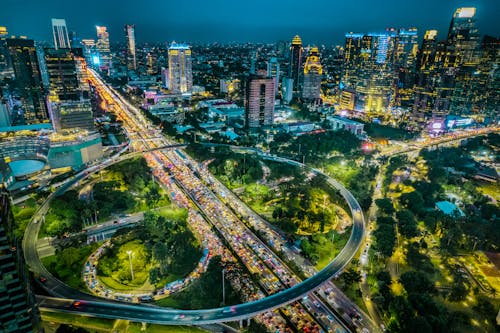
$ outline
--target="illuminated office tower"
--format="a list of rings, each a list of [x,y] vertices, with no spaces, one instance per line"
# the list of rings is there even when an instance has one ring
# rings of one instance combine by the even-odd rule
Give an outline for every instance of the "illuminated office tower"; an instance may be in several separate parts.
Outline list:
[[[415,78],[416,61],[418,53],[418,30],[415,28],[404,29],[402,28],[397,30],[397,33],[394,39],[394,45],[392,65],[394,74],[393,87],[392,102],[391,106],[396,107],[411,107],[413,103],[414,90],[413,90]]]
[[[63,48],[61,49],[71,48],[71,45],[67,28],[65,19],[57,19],[53,18],[52,21],[52,28],[54,43],[54,48],[57,49]]]
[[[66,129],[78,129],[94,130],[93,116],[90,98],[90,88],[86,76],[86,65],[83,55],[82,49],[45,49],[45,59],[50,83],[49,104],[49,108],[54,128],[58,131]]]
[[[300,90],[300,84],[302,69],[302,54],[303,50],[301,38],[297,34],[293,39],[291,44],[290,51],[290,61],[289,74],[288,72],[289,77],[293,79],[293,83],[294,93],[298,93]]]
[[[0,193],[0,298],[2,301],[0,305],[0,332],[11,333],[26,333],[38,331],[34,326],[34,308],[30,305],[33,301],[27,285],[27,275],[22,261],[21,244],[20,240],[16,238],[13,231],[15,223],[10,206],[10,196],[6,193]]]
[[[99,66],[100,62],[99,55],[96,49],[96,43],[94,39],[82,39],[81,44],[83,48],[83,53],[87,64],[95,66]]]
[[[107,27],[103,26],[96,26],[97,35],[97,39],[96,48],[99,54],[99,63],[100,61],[99,67],[105,70],[110,68],[111,64],[111,57],[109,39],[109,34],[107,31]]]
[[[354,87],[357,80],[357,73],[359,69],[362,53],[362,40],[364,36],[363,34],[353,33],[346,34],[344,53],[344,69],[341,81],[343,86]]]
[[[275,82],[275,94],[279,93],[278,92],[278,89],[280,77],[280,65],[277,58],[273,57],[268,61],[267,66],[267,76],[270,77],[274,78]]]
[[[464,114],[478,113],[482,107],[482,102],[484,98],[483,92],[484,88],[481,84],[485,82],[482,73],[477,72],[480,60],[480,38],[475,19],[476,9],[472,7],[467,8],[458,8],[453,15],[447,37],[447,43],[448,53],[451,55],[450,66],[455,68],[454,85],[450,106],[450,111],[455,114],[466,115]]]
[[[322,66],[320,62],[319,51],[317,47],[313,47],[310,52],[306,60],[304,67],[304,74],[302,94],[302,99],[310,101],[319,101],[320,99],[321,83],[323,71]]]
[[[437,45],[437,30],[427,30],[425,33],[418,55],[417,60],[417,65],[416,67],[417,71],[431,70],[434,66],[434,61]]]
[[[13,77],[13,72],[7,47],[5,39],[8,35],[7,28],[3,26],[0,26],[0,80],[9,77]]]
[[[168,51],[169,75],[169,88],[173,93],[190,94],[192,90],[192,68],[191,51],[188,45],[174,43],[170,46]]]
[[[275,87],[275,83],[274,79],[259,75],[251,75],[246,79],[245,96],[245,123],[247,128],[254,129],[264,126],[272,126],[274,118]]]
[[[134,70],[134,72],[137,68],[136,63],[136,52],[135,31],[135,25],[125,25],[124,29],[127,41],[127,66],[128,70]]]
[[[25,39],[17,39],[11,38],[6,40],[6,44],[9,51],[16,79],[16,84],[21,92],[22,105],[23,111],[12,114],[12,125],[19,125],[45,123],[49,122],[49,117],[48,115],[40,68],[36,48],[33,40]]]
[[[453,57],[455,58],[454,65],[471,64],[478,64],[478,50],[480,43],[480,36],[477,29],[475,16],[476,12],[476,8],[472,7],[463,7],[456,10],[453,16],[448,33],[447,42]]]
[[[482,109],[485,110],[487,116],[498,116],[500,113],[500,38],[491,36],[485,36],[482,40],[481,47],[482,52],[479,69],[485,79],[482,85],[485,88],[482,95],[484,98],[482,105]]]
[[[408,68],[413,71],[415,65],[418,52],[418,30],[415,28],[404,29],[402,28],[398,29],[396,37],[395,35],[394,58],[394,65],[398,67]]]
[[[157,74],[158,73],[158,69],[157,60],[155,56],[151,53],[148,53],[146,57],[147,69],[147,75],[148,75],[152,76]]]

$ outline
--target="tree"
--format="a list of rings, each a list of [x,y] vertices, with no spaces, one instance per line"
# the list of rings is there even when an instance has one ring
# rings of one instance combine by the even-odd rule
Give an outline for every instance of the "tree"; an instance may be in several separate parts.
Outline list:
[[[349,269],[343,272],[341,276],[344,281],[344,282],[348,287],[352,285],[354,283],[359,283],[361,280],[361,275],[358,270],[352,267],[349,268]]]
[[[376,239],[375,248],[384,256],[389,258],[392,254],[394,249],[395,241],[395,232],[393,224],[381,223],[377,222],[378,224],[377,228],[373,233]]]
[[[387,198],[382,198],[380,199],[376,199],[375,204],[376,202],[377,207],[381,210],[383,214],[391,216],[393,213],[394,215],[395,210],[391,200]]]
[[[423,212],[424,208],[424,201],[422,196],[420,192],[414,191],[407,193],[403,193],[400,197],[400,202],[402,206],[407,208],[411,210],[414,214],[419,215]]]
[[[432,294],[436,292],[436,289],[433,282],[423,273],[416,271],[409,271],[401,274],[400,280],[403,285],[408,293],[428,293]]]
[[[415,217],[411,211],[407,209],[399,210],[396,214],[397,222],[398,220],[399,231],[402,235],[408,238],[414,237],[417,236],[418,232],[417,227],[417,223]]]

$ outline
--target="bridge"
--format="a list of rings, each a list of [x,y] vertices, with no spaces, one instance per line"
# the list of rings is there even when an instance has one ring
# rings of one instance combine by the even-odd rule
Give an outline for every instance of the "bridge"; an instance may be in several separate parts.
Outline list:
[[[47,281],[44,285],[50,294],[57,296],[44,298],[40,301],[39,308],[44,311],[64,312],[113,319],[121,319],[158,324],[179,325],[192,325],[209,324],[240,320],[249,318],[261,313],[276,309],[294,301],[298,300],[325,283],[344,269],[356,253],[363,239],[365,227],[365,221],[358,202],[347,189],[333,179],[329,179],[329,183],[340,191],[349,205],[353,218],[353,226],[351,235],[348,241],[337,257],[332,260],[326,267],[315,275],[290,288],[262,299],[229,307],[200,310],[180,310],[133,304],[126,304],[97,297],[72,288],[54,277],[50,273],[42,264],[37,251],[36,242],[40,228],[40,221],[48,210],[50,202],[54,197],[63,193],[78,182],[114,163],[136,156],[145,152],[135,152],[123,156],[110,158],[77,174],[51,194],[34,215],[26,230],[23,240],[23,248],[27,264],[32,271],[46,277]],[[264,156],[282,162],[306,168],[308,167],[295,161],[269,156]],[[150,150],[172,149],[186,146],[184,145],[173,145],[162,147],[158,147]],[[318,173],[321,171],[313,170]]]

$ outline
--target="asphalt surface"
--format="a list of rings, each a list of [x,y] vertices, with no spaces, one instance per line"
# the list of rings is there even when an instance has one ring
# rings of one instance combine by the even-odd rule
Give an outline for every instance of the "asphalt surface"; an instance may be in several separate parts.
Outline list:
[[[363,239],[364,231],[364,218],[359,204],[351,193],[335,180],[328,178],[329,183],[337,188],[344,197],[351,208],[353,219],[353,226],[351,235],[346,245],[335,259],[320,272],[306,280],[288,289],[259,300],[229,307],[201,310],[176,310],[150,306],[125,304],[102,299],[76,290],[68,286],[51,275],[41,262],[36,247],[36,242],[41,224],[37,223],[47,211],[51,199],[67,190],[74,184],[100,169],[109,165],[109,161],[105,161],[98,167],[93,167],[89,170],[76,175],[72,181],[65,184],[52,194],[36,213],[27,228],[23,241],[23,245],[26,261],[31,270],[38,274],[47,278],[44,286],[51,294],[61,298],[57,299],[45,298],[40,304],[40,309],[47,311],[55,311],[79,313],[103,318],[122,319],[161,324],[206,324],[238,320],[252,317],[257,314],[278,308],[301,298],[329,280],[346,266],[356,253]],[[263,156],[263,157],[299,166],[304,166],[296,161],[270,156]],[[75,300],[82,300],[77,307],[73,305]],[[315,172],[322,173],[316,169]]]

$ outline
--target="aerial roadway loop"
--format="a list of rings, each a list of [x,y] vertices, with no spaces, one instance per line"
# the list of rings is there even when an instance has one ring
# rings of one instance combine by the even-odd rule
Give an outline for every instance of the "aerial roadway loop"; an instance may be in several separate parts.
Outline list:
[[[136,321],[163,324],[207,324],[239,320],[249,318],[261,313],[275,309],[302,298],[342,271],[357,252],[363,240],[365,227],[364,217],[359,204],[352,194],[342,185],[333,179],[327,178],[328,183],[338,189],[350,207],[353,219],[353,226],[349,240],[339,254],[323,269],[313,276],[290,288],[262,299],[251,302],[228,307],[200,310],[184,310],[168,309],[159,307],[120,303],[89,295],[69,287],[51,275],[39,260],[36,248],[36,242],[40,225],[36,223],[47,210],[49,202],[54,196],[63,192],[84,177],[76,177],[73,181],[66,184],[62,187],[41,206],[42,214],[36,213],[26,232],[23,242],[26,260],[32,270],[45,275],[49,281],[56,282],[53,288],[53,294],[61,298],[41,298],[40,309],[47,311],[69,312],[104,318],[117,319],[127,319]],[[299,162],[269,155],[260,155],[264,158],[308,168]],[[94,167],[86,176],[102,169]],[[315,173],[328,177],[317,169],[310,169]],[[72,305],[75,300],[83,300],[76,306]]]
[[[33,217],[26,230],[23,241],[23,248],[26,262],[32,271],[45,276],[47,280],[44,284],[49,293],[60,298],[41,297],[39,307],[46,311],[69,312],[90,316],[114,319],[127,319],[132,321],[175,325],[206,324],[217,323],[249,318],[261,313],[276,309],[303,297],[331,279],[335,275],[341,272],[354,256],[358,250],[363,240],[365,228],[365,221],[359,204],[352,194],[339,183],[323,174],[319,170],[311,169],[299,162],[261,153],[262,158],[275,160],[308,169],[317,174],[321,174],[327,177],[328,183],[338,189],[350,207],[353,219],[353,226],[349,240],[339,254],[321,271],[306,280],[280,292],[258,300],[233,306],[201,310],[185,310],[169,309],[153,306],[126,304],[90,295],[72,288],[51,275],[41,262],[36,247],[40,226],[39,222],[47,211],[51,199],[68,189],[79,181],[125,157],[109,159],[76,175],[48,197]],[[103,84],[104,88],[119,101],[126,105],[120,97]],[[143,118],[134,113],[135,118]]]

